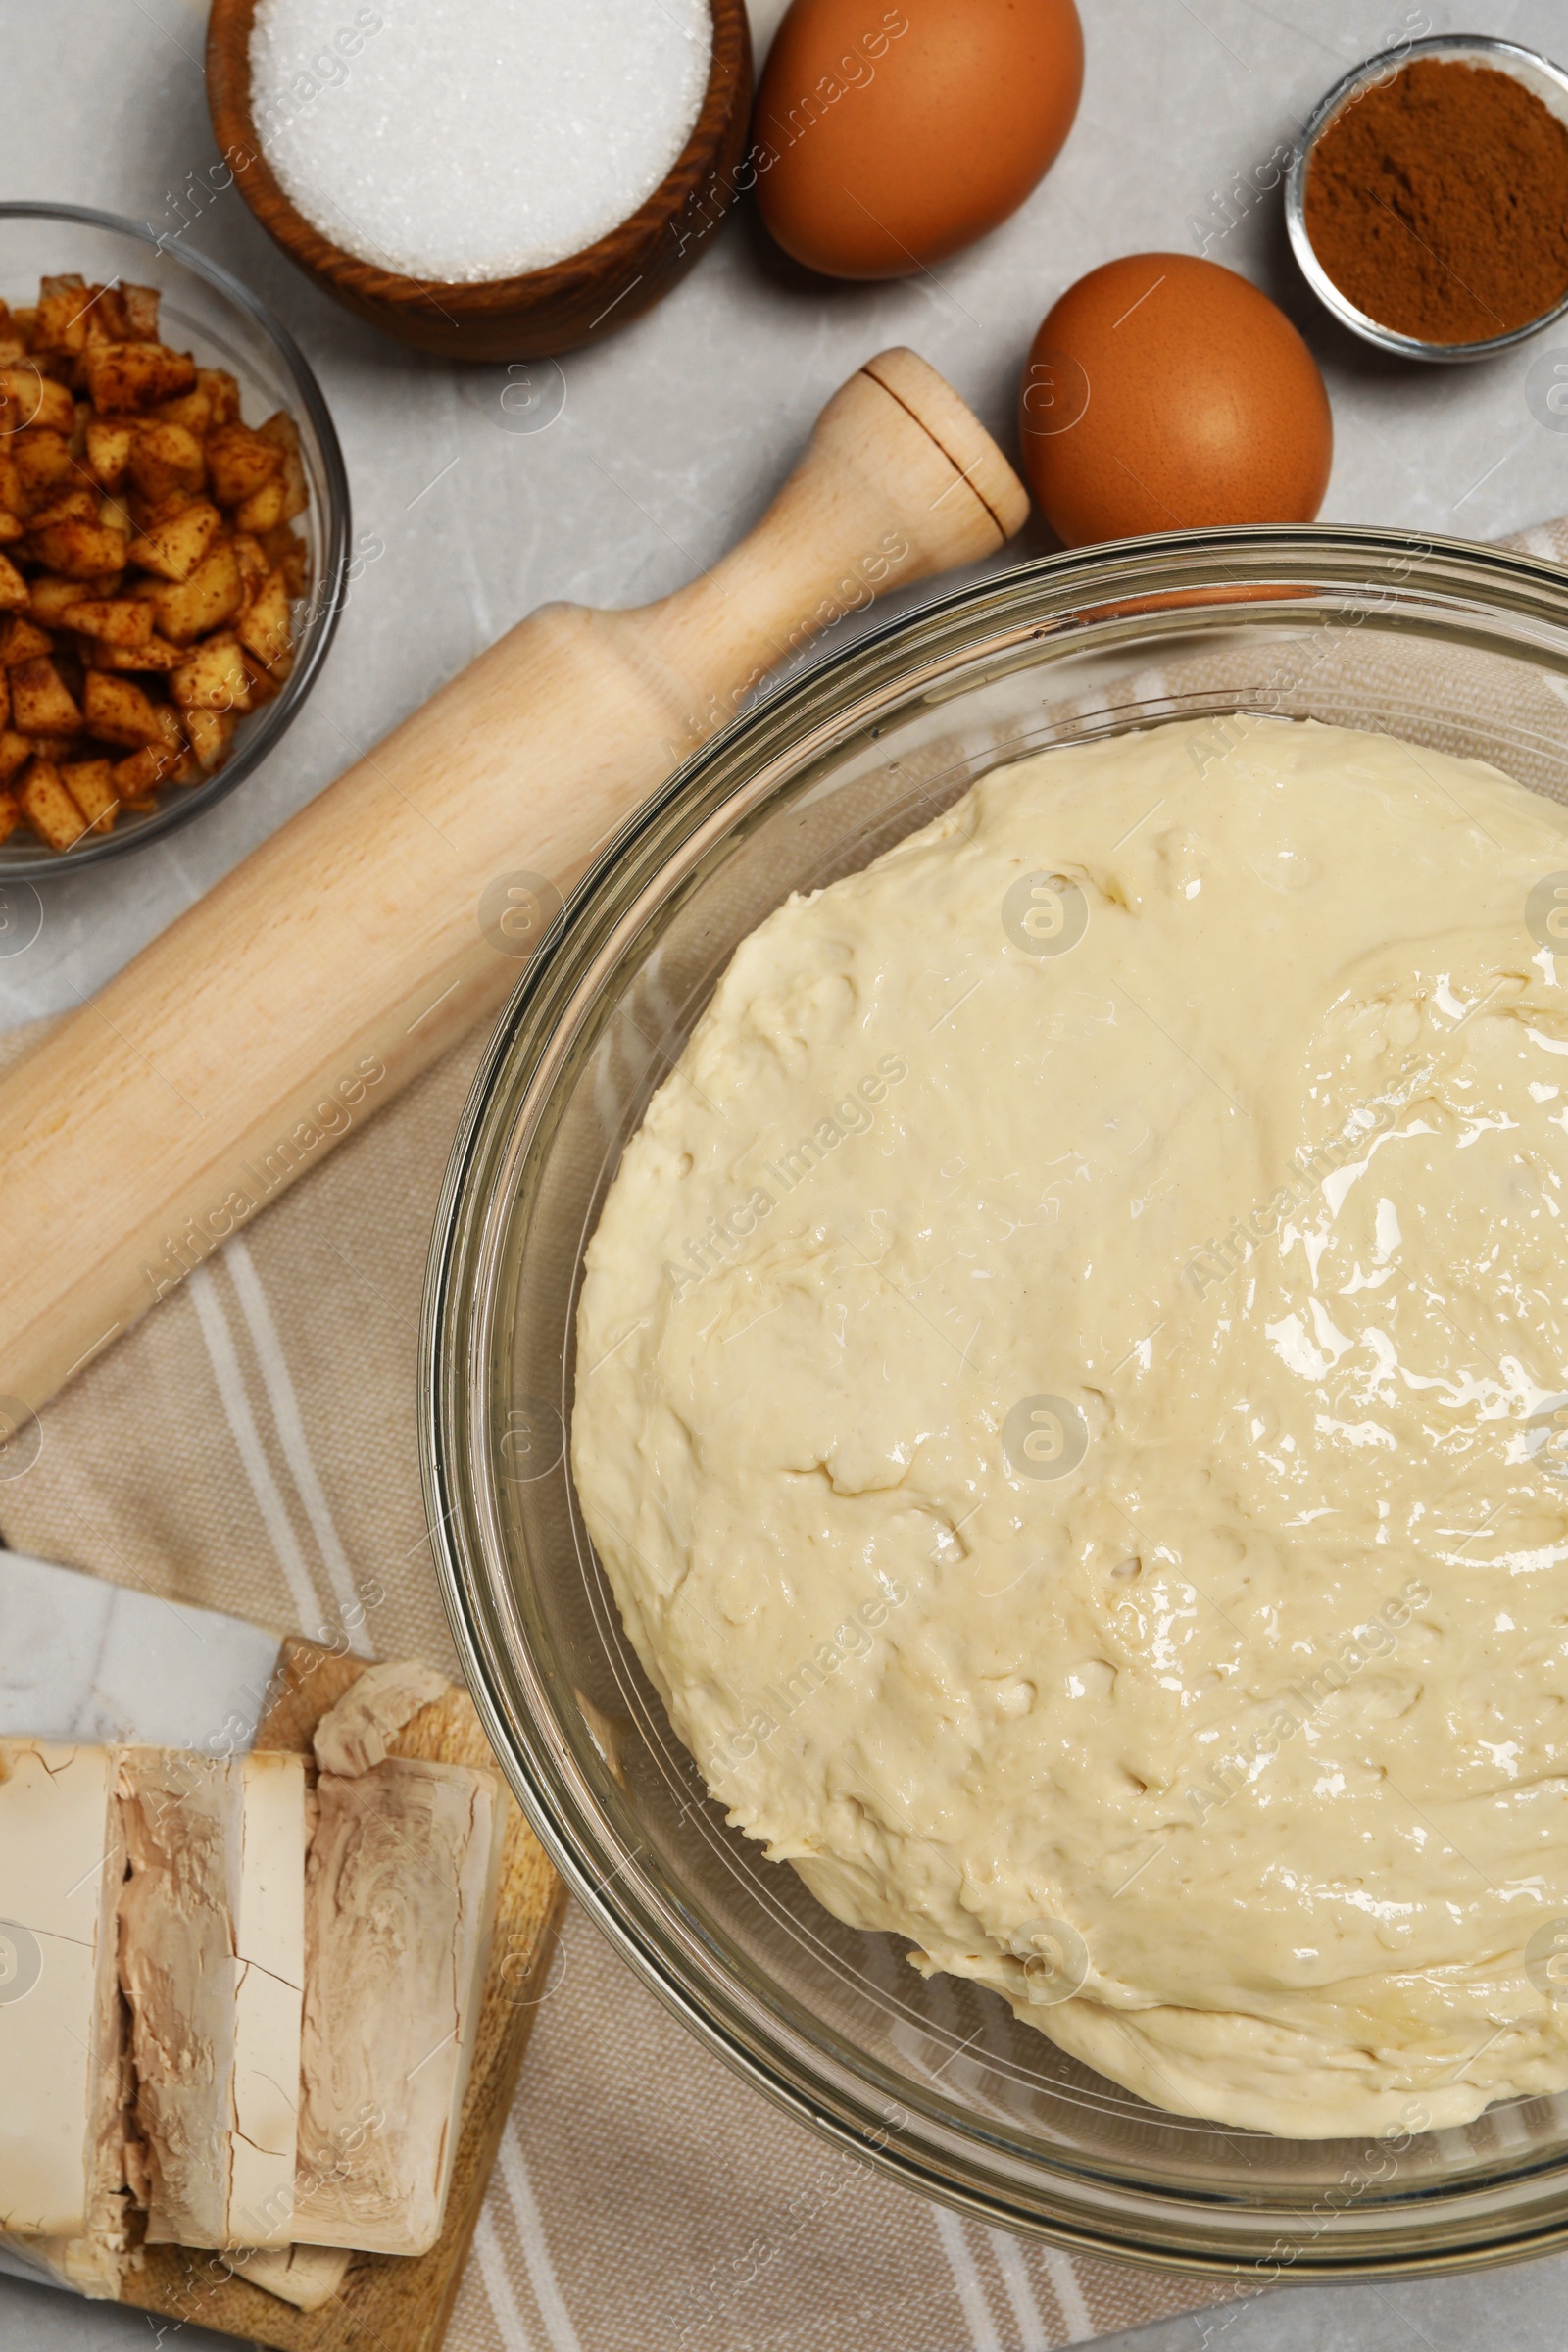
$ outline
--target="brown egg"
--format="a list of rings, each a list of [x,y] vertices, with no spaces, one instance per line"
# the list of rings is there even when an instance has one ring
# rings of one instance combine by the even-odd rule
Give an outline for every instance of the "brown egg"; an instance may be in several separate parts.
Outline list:
[[[1333,450],[1332,414],[1318,367],[1296,328],[1267,297],[1237,273],[1198,257],[1154,252],[1112,261],[1077,281],[1047,316],[1032,346],[1020,399],[1020,428],[1025,469],[1043,514],[1069,547],[1188,526],[1309,521],[1318,512],[1327,486]]]
[[[752,129],[759,200],[767,227],[788,253],[814,270],[849,279],[898,277],[952,254],[996,226],[1024,201],[1061,149],[1076,113],[1083,77],[1083,35],[1073,0],[913,0],[886,9],[873,0],[794,0],[776,34],[760,88]]]

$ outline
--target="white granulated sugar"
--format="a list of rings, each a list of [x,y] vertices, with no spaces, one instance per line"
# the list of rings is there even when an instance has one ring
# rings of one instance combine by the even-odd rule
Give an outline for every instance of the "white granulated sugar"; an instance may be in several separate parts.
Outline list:
[[[709,77],[712,33],[710,0],[260,0],[251,38],[252,111],[260,141],[278,181],[299,210],[338,245],[380,268],[437,282],[481,282],[526,271],[582,251],[633,214],[666,176],[693,131]]]

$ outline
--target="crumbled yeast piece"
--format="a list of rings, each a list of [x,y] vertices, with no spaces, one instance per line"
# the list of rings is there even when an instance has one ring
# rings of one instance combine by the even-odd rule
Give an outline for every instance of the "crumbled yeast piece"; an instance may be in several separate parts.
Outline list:
[[[116,1973],[115,1903],[124,1860],[115,1797],[115,1751],[9,1738],[0,1741],[0,2232],[34,2240],[28,2254],[53,2275],[70,2268],[83,2291],[112,2294],[125,2248],[125,2058]]]
[[[312,2244],[410,2255],[426,2251],[440,2233],[477,2022],[509,1799],[496,1774],[480,1769],[391,1757],[359,1776],[320,1775],[306,1891],[306,1985],[296,2226]]]
[[[271,1751],[220,1760],[175,1749],[124,1750],[119,1776],[130,1871],[121,1895],[122,1975],[130,2012],[137,2122],[145,2146],[149,2241],[207,2247],[287,2245],[292,2241],[304,1961],[305,1759]]]
[[[440,1697],[449,1687],[445,1679],[421,1660],[390,1660],[368,1667],[318,1724],[315,1736],[315,1755],[321,1770],[347,1776],[363,1773],[383,1761],[395,1737],[421,1707]]]

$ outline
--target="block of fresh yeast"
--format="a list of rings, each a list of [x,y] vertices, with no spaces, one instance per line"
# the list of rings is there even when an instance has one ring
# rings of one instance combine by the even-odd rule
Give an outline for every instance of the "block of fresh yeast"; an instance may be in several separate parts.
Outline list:
[[[307,2243],[405,2256],[426,2252],[440,2234],[478,2019],[509,1799],[498,1775],[486,1769],[390,1757],[353,1776],[321,1771],[306,1889],[306,1987],[295,2232]]]
[[[116,1965],[115,1906],[124,1864],[115,1798],[114,1750],[0,1738],[0,2231],[65,2239],[117,2230],[122,2215],[125,2074]]]
[[[129,1874],[120,1894],[121,1973],[128,2005],[148,2242],[214,2248],[286,2246],[293,2241],[304,1973],[305,1759],[293,1753],[260,1752],[224,1759],[172,1749],[131,1748],[121,1751],[120,1788]]]

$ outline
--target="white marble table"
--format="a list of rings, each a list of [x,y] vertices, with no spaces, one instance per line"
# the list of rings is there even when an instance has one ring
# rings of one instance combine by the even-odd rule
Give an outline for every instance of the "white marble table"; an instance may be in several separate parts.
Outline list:
[[[366,564],[318,688],[271,763],[202,822],[140,858],[51,889],[37,941],[0,965],[0,1029],[78,1002],[232,863],[516,617],[551,596],[613,606],[664,592],[714,557],[764,503],[828,391],[872,350],[906,341],[928,355],[1005,438],[1026,344],[1054,295],[1087,268],[1127,250],[1193,249],[1215,193],[1262,163],[1344,69],[1420,17],[1435,29],[1487,30],[1568,55],[1563,0],[1436,0],[1410,18],[1392,0],[1081,0],[1090,53],[1084,108],[1063,158],[1028,207],[984,245],[930,276],[875,288],[824,286],[780,261],[749,217],[732,220],[677,294],[615,341],[564,362],[565,403],[550,429],[526,436],[499,429],[499,370],[470,375],[385,344],[318,297],[272,249],[232,192],[214,201],[185,234],[254,286],[288,321],[319,374],[345,446]],[[1277,294],[1320,354],[1335,406],[1338,453],[1324,516],[1489,537],[1568,508],[1568,437],[1543,428],[1526,404],[1523,378],[1536,351],[1473,369],[1411,370],[1377,359],[1329,326],[1293,271],[1274,198],[1258,203],[1212,251]],[[172,224],[178,191],[216,159],[201,87],[203,0],[6,0],[0,93],[0,197],[52,197]],[[1568,2282],[1568,2259],[1476,2279],[1291,2292],[1249,2307],[1222,2334],[1188,2320],[1144,2332],[1145,2352],[1214,2342],[1230,2352],[1383,2345],[1554,2347]],[[146,2341],[145,2320],[0,2279],[0,2352],[75,2352]],[[57,1673],[90,1698],[103,1629],[86,1607]],[[761,34],[777,20],[780,0],[753,0]],[[24,1679],[14,1658],[0,1665],[0,1696]],[[970,2340],[956,2305],[953,2352]]]

